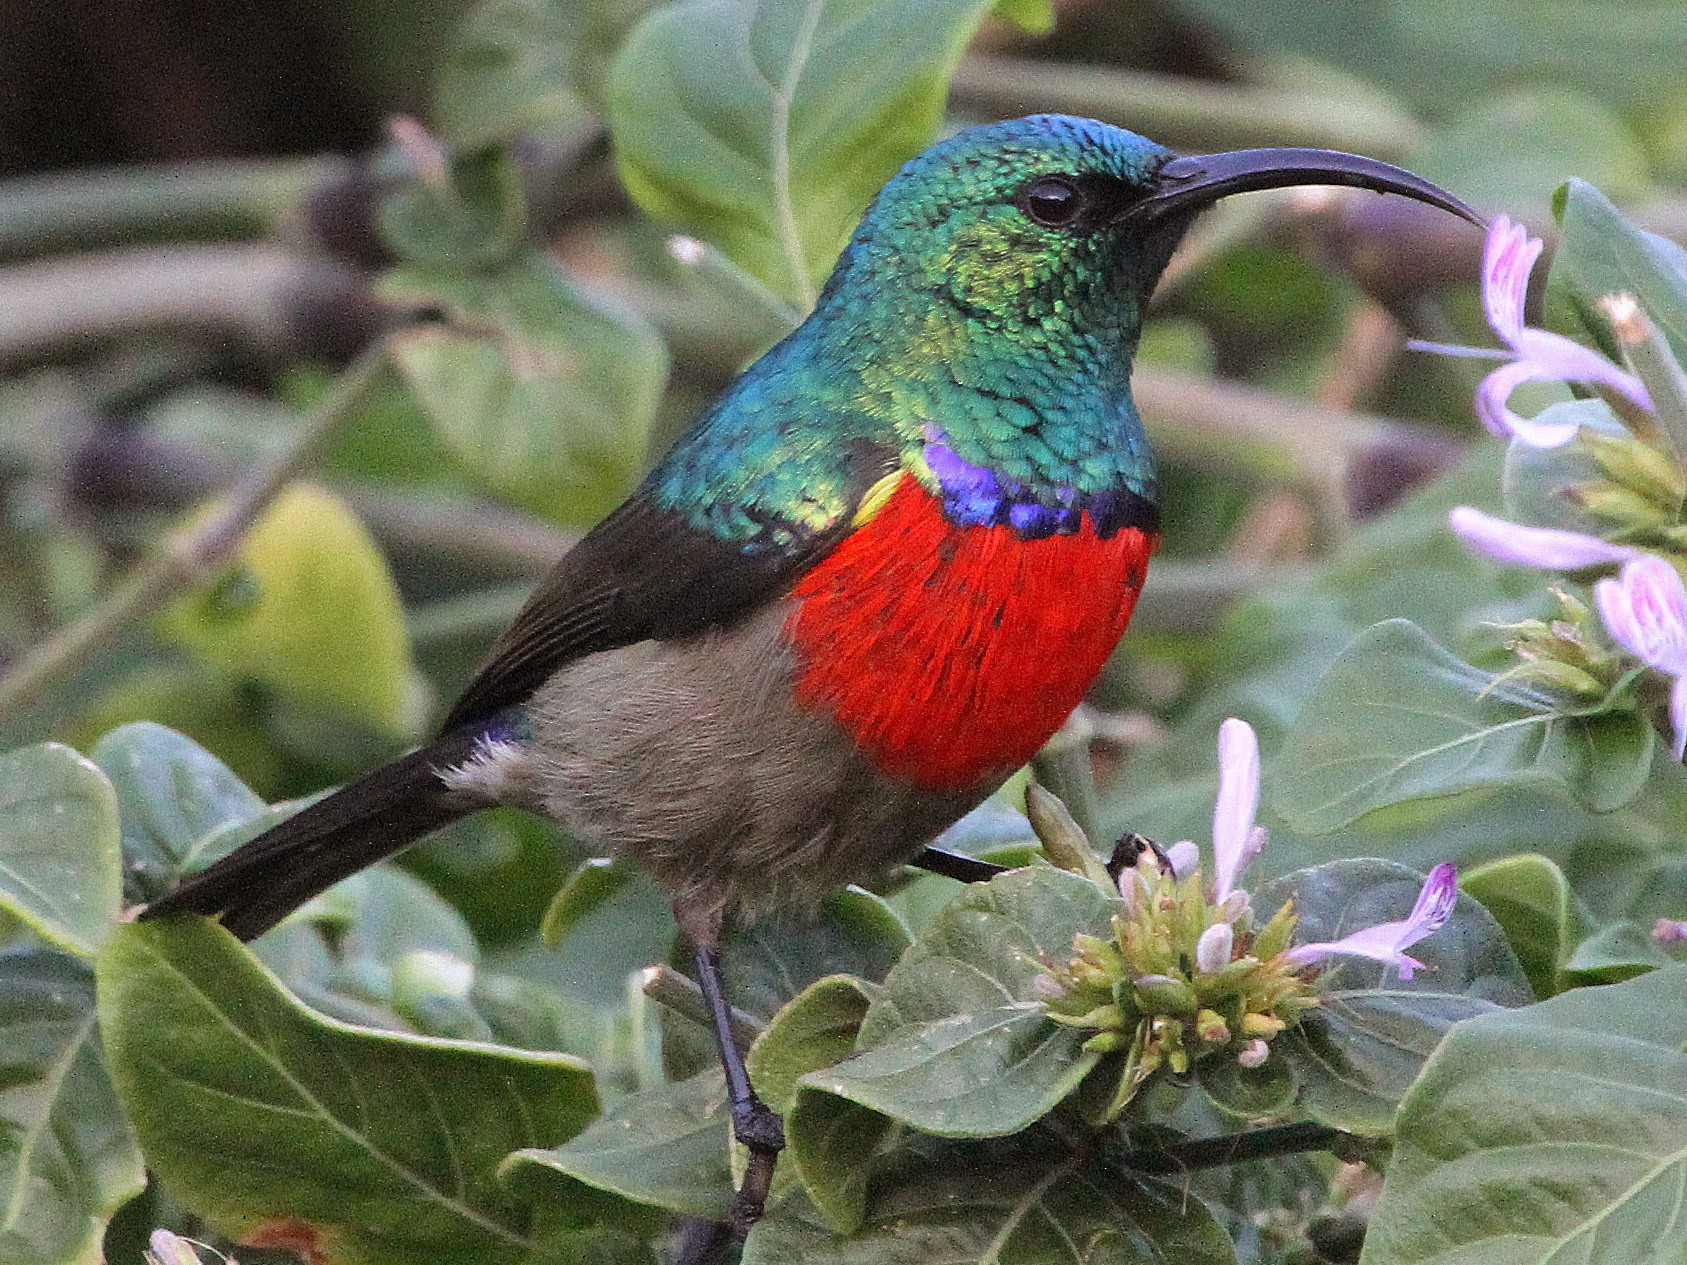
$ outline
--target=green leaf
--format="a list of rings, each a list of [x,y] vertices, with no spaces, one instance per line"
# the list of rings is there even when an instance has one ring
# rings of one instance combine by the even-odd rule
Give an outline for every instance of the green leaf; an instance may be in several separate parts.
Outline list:
[[[710,242],[806,312],[857,218],[882,183],[932,139],[940,120],[949,76],[990,0],[810,0],[789,4],[760,0],[680,0],[648,15],[624,45],[611,70],[609,101],[617,160],[627,187],[642,208]],[[1020,1],[1008,11],[1016,20],[1047,13]]]
[[[111,1085],[96,1029],[93,976],[87,963],[49,948],[14,948],[0,953],[0,1042],[5,1070],[0,1089],[0,1259],[11,1265],[78,1265],[99,1258],[104,1225],[121,1205],[140,1192],[145,1182],[142,1160]]]
[[[1632,722],[1616,714],[1583,719],[1560,715],[1553,698],[1527,685],[1476,669],[1434,643],[1420,628],[1406,620],[1388,620],[1359,635],[1331,665],[1290,730],[1279,754],[1272,804],[1295,828],[1316,832],[1334,830],[1374,810],[1403,801],[1489,787],[1543,782],[1562,783],[1594,811],[1612,811],[1640,792],[1650,767],[1652,742]]]
[[[835,974],[816,981],[780,1010],[752,1047],[746,1063],[762,1100],[784,1117],[788,1159],[809,1195],[834,1227],[846,1233],[860,1226],[873,1154],[892,1125],[886,1117],[846,1100],[810,1089],[799,1091],[798,1080],[807,1073],[829,1067],[854,1053],[855,1041],[877,986],[851,976]]]
[[[634,871],[628,863],[608,857],[588,857],[568,876],[545,911],[540,926],[540,933],[546,944],[553,949],[557,948],[580,921],[601,907],[623,889],[632,879]]]
[[[1674,961],[1651,936],[1646,928],[1624,920],[1602,928],[1577,945],[1563,969],[1564,976],[1571,982],[1584,985],[1617,983],[1659,968],[1672,965]]]
[[[492,270],[508,264],[523,247],[527,228],[527,207],[518,169],[509,152],[491,148],[447,163],[442,186],[421,181],[400,187],[380,205],[377,226],[383,242],[407,265],[451,271]]]
[[[1621,108],[1640,111],[1676,101],[1680,67],[1687,59],[1687,33],[1674,0],[1640,0],[1618,6],[1531,3],[1526,0],[1473,0],[1453,6],[1438,0],[1337,0],[1311,7],[1289,0],[1180,0],[1179,8],[1213,26],[1247,52],[1270,50],[1328,63],[1401,94],[1432,118],[1498,87],[1522,82],[1553,83],[1581,89]]]
[[[1568,955],[1571,935],[1569,886],[1561,870],[1551,859],[1537,854],[1526,854],[1496,860],[1466,873],[1460,879],[1460,889],[1481,903],[1499,923],[1538,997],[1548,997],[1558,991],[1558,969]]]
[[[878,987],[853,976],[841,974],[821,977],[780,1010],[752,1045],[746,1063],[759,1097],[780,1115],[789,1111],[796,1096],[798,1079],[810,1072],[832,1066],[854,1052],[855,1040]]]
[[[876,1175],[864,1226],[852,1235],[837,1236],[804,1199],[788,1199],[752,1230],[743,1257],[744,1265],[889,1265],[945,1265],[979,1261],[983,1265],[1141,1265],[1145,1262],[1185,1265],[1235,1265],[1230,1241],[1201,1202],[1175,1183],[1144,1180],[1099,1161],[1084,1164],[1055,1148],[1019,1145],[1004,1155],[999,1147],[925,1141],[902,1152],[899,1161]]]
[[[1301,1078],[1301,1108],[1315,1120],[1355,1133],[1380,1134],[1389,1129],[1395,1107],[1449,1027],[1455,1022],[1505,1006],[1522,1006],[1533,1000],[1528,982],[1498,923],[1478,901],[1461,893],[1447,924],[1410,950],[1426,968],[1402,981],[1388,965],[1362,958],[1331,957],[1321,987],[1323,1004],[1273,1043],[1274,1051],[1288,1058]],[[1276,879],[1253,894],[1254,907],[1265,917],[1291,899],[1299,919],[1294,936],[1296,943],[1331,942],[1362,928],[1406,917],[1422,885],[1423,876],[1392,862],[1370,859],[1332,862]]]
[[[728,1156],[728,1132],[724,1083],[718,1070],[709,1070],[687,1079],[636,1092],[616,1102],[602,1118],[563,1145],[550,1149],[525,1148],[510,1156],[504,1171],[549,1199],[563,1201],[581,1197],[580,1186],[640,1204],[718,1221],[728,1214],[733,1188]]]
[[[1575,990],[1526,1009],[1496,1013],[1456,1026],[1402,1104],[1392,1162],[1366,1238],[1363,1265],[1449,1265],[1480,1260],[1522,1265],[1575,1261],[1583,1265],[1663,1265],[1687,1258],[1687,1052],[1687,964],[1616,985]]]
[[[117,799],[108,780],[94,764],[67,746],[49,742],[0,755],[0,906],[54,944],[86,958],[93,956],[122,906],[122,870]]]
[[[115,791],[120,818],[125,896],[138,903],[161,896],[185,871],[200,868],[212,858],[200,849],[221,830],[246,823],[265,811],[265,803],[219,760],[188,737],[158,724],[143,720],[122,726],[101,737],[89,755],[106,775]]]
[[[1535,212],[1560,185],[1575,176],[1589,181],[1619,200],[1631,201],[1647,193],[1651,183],[1648,158],[1633,131],[1617,112],[1585,93],[1556,86],[1530,86],[1511,89],[1477,103],[1436,134],[1413,158],[1411,169],[1481,208]]]
[[[1244,1068],[1237,1062],[1233,1052],[1221,1052],[1198,1061],[1195,1069],[1201,1089],[1217,1106],[1230,1115],[1252,1120],[1284,1115],[1294,1107],[1299,1090],[1299,1079],[1292,1061],[1285,1057],[1271,1057],[1258,1068]]]
[[[584,121],[588,114],[575,88],[575,41],[578,19],[572,9],[552,0],[490,0],[474,9],[459,27],[441,63],[435,88],[435,117],[443,138],[465,152],[512,139],[524,133],[553,137]]]
[[[938,916],[892,971],[869,1009],[857,1043],[863,1052],[842,1064],[803,1076],[801,1084],[840,1096],[931,1133],[949,1136],[994,1136],[1018,1131],[1045,1114],[1081,1081],[1100,1056],[1081,1049],[1086,1034],[1049,1022],[1033,987],[1049,962],[1070,956],[1076,933],[1106,934],[1117,897],[1082,877],[1048,867],[1030,867],[969,887]]]
[[[1582,444],[1573,442],[1545,450],[1514,439],[1507,447],[1503,480],[1505,517],[1519,523],[1599,535],[1608,528],[1605,521],[1581,509],[1566,493],[1567,489],[1605,477]],[[1599,398],[1558,402],[1537,413],[1535,420],[1548,424],[1572,421],[1608,435],[1627,433],[1608,404]]]
[[[784,1117],[789,1159],[809,1198],[834,1230],[847,1235],[859,1229],[865,1220],[868,1188],[874,1175],[873,1162],[877,1150],[891,1132],[894,1123],[885,1115],[831,1094],[805,1088],[797,1091],[795,1103]]]
[[[1580,319],[1585,328],[1603,342],[1609,339],[1608,323],[1595,311],[1600,298],[1624,292],[1633,294],[1658,328],[1666,334],[1678,359],[1687,358],[1687,251],[1672,241],[1640,229],[1625,219],[1599,190],[1580,180],[1573,180],[1566,186],[1559,215],[1560,231],[1548,280],[1548,299],[1568,306]]]
[[[665,347],[645,325],[579,290],[543,251],[527,246],[496,271],[465,273],[439,268],[405,268],[388,275],[382,293],[395,301],[446,308],[449,323],[416,326],[395,338],[395,361],[446,445],[476,479],[509,501],[559,521],[583,524],[595,521],[626,496],[638,473],[667,372]]]
[[[394,735],[410,735],[420,724],[420,685],[411,661],[399,594],[382,554],[359,520],[337,495],[309,484],[293,484],[282,492],[249,533],[234,569],[208,588],[175,604],[159,619],[162,633],[222,670],[267,685],[295,699],[336,708]]]
[[[557,1144],[573,1136],[596,1114],[597,1100],[587,1066],[569,1056],[356,1028],[312,1013],[287,994],[232,937],[210,922],[193,919],[125,925],[106,941],[98,962],[100,1020],[114,1080],[151,1167],[174,1196],[240,1242],[272,1237],[311,1244],[334,1262],[369,1265],[426,1260],[444,1265],[515,1263],[536,1246],[532,1209],[502,1186],[495,1169],[513,1149]]]

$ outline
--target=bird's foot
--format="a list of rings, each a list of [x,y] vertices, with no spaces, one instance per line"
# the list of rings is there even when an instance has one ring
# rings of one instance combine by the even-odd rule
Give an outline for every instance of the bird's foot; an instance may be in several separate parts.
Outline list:
[[[1105,869],[1116,883],[1124,871],[1134,867],[1145,852],[1152,852],[1162,874],[1172,876],[1175,871],[1167,851],[1156,842],[1136,832],[1125,832],[1116,842]]]
[[[743,1180],[733,1198],[729,1223],[734,1241],[743,1243],[751,1227],[763,1215],[779,1153],[786,1144],[781,1117],[754,1096],[746,1100],[732,1103],[731,1110],[734,1138],[750,1150]]]

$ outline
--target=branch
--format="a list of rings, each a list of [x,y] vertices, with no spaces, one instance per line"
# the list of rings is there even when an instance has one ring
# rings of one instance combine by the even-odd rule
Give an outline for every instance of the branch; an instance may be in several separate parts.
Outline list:
[[[133,330],[188,328],[211,330],[224,337],[237,330],[248,344],[264,349],[291,348],[298,340],[302,317],[340,307],[371,307],[366,283],[352,268],[323,257],[262,243],[186,244],[99,253],[0,267],[0,364],[29,362],[64,349],[84,349],[90,341]]]
[[[0,184],[0,259],[133,241],[256,236],[271,232],[307,193],[349,163],[337,155],[286,159],[191,162],[168,166],[91,170],[14,179]]]
[[[699,1024],[712,1030],[712,1021],[700,988],[693,980],[668,966],[659,965],[645,968],[641,975],[640,986],[645,995],[654,1001]],[[736,1007],[731,1007],[731,1013],[733,1039],[740,1049],[747,1050],[761,1033],[763,1025],[759,1021]]]
[[[1405,155],[1422,143],[1422,128],[1406,113],[1352,96],[1207,81],[1181,76],[997,56],[974,56],[963,59],[951,83],[951,100],[961,111],[1001,118],[1050,110],[1097,118],[1139,130],[1170,146],[1204,149],[1276,145],[1336,148],[1384,157]]]
[[[30,653],[0,681],[0,715],[15,713],[61,682],[84,669],[114,643],[180,595],[213,577],[235,557],[248,532],[279,491],[307,467],[325,440],[343,420],[386,363],[388,348],[384,339],[364,350],[346,369],[285,448],[233,490],[227,498],[170,535],[92,610]]]
[[[1349,1136],[1334,1128],[1309,1122],[1302,1122],[1251,1130],[1210,1138],[1194,1139],[1169,1146],[1131,1151],[1117,1158],[1117,1165],[1140,1173],[1158,1175],[1176,1175],[1198,1170],[1284,1155],[1337,1149]]]

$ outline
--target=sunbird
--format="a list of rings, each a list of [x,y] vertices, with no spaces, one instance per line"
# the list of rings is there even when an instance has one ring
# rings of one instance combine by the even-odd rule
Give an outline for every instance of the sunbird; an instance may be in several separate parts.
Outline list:
[[[1077,117],[1040,115],[965,129],[911,159],[872,200],[805,321],[746,370],[668,451],[635,491],[562,558],[503,635],[429,743],[326,796],[217,862],[141,912],[216,915],[240,939],[252,939],[327,887],[461,817],[492,805],[518,805],[551,818],[592,847],[639,862],[664,886],[694,957],[726,1073],[734,1132],[753,1155],[733,1216],[740,1232],[758,1213],[782,1138],[779,1119],[756,1098],[731,1035],[717,952],[723,926],[814,904],[844,884],[910,861],[967,879],[990,869],[926,846],[1027,762],[1078,704],[1125,630],[1159,537],[1155,464],[1129,386],[1146,303],[1178,243],[1199,212],[1228,193],[1330,183],[1404,195],[1481,223],[1456,197],[1398,168],[1346,153],[1284,147],[1185,157],[1119,127]]]

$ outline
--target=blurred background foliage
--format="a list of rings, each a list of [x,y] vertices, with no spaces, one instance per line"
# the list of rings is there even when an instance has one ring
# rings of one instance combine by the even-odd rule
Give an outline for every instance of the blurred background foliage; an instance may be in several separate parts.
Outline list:
[[[947,114],[933,115],[947,65],[891,67],[896,41],[857,37],[828,49],[826,110],[791,115],[801,258],[782,258],[756,171],[679,105],[709,50],[690,47],[709,5],[670,6],[609,66],[651,4],[630,0],[360,0],[335,6],[135,0],[95,7],[6,6],[0,130],[0,667],[10,668],[102,602],[151,544],[237,480],[317,439],[308,415],[349,357],[395,326],[393,372],[378,372],[326,426],[305,485],[277,499],[238,557],[197,559],[164,610],[143,601],[108,644],[0,711],[5,745],[58,736],[84,748],[126,719],[157,719],[195,737],[271,800],[311,792],[407,745],[450,697],[536,576],[627,489],[666,440],[801,309],[883,166],[935,129],[1037,109],[1091,113],[1189,151],[1277,143],[1327,144],[1391,158],[1546,231],[1549,193],[1572,174],[1596,182],[1643,227],[1687,236],[1687,110],[1673,84],[1687,50],[1687,20],[1675,3],[1115,3],[1063,0],[1046,32],[1034,5],[987,20],[955,64]],[[1145,340],[1138,392],[1165,464],[1167,546],[1126,646],[1099,689],[1091,754],[1103,824],[1190,834],[1216,718],[1242,713],[1272,742],[1340,645],[1374,619],[1403,615],[1467,649],[1498,590],[1526,607],[1540,586],[1465,557],[1439,525],[1445,485],[1398,507],[1472,447],[1468,366],[1402,351],[1407,335],[1482,341],[1473,295],[1478,233],[1408,202],[1325,190],[1235,199],[1206,219],[1167,279]],[[1610,827],[1565,805],[1521,808],[1509,792],[1475,831],[1465,805],[1431,804],[1272,852],[1280,867],[1361,850],[1414,862],[1540,846],[1567,859]],[[546,884],[492,880],[502,865],[556,877],[576,859],[542,828],[512,821],[464,827],[409,859],[496,939],[530,927]],[[912,86],[895,133],[853,154],[826,133],[863,127],[886,104],[857,83],[899,74]],[[675,226],[711,239],[758,274],[766,289],[709,249],[681,264],[663,246]],[[920,6],[884,4],[878,22],[951,21]],[[1463,479],[1464,499],[1492,500],[1493,480]],[[714,163],[702,201],[684,166]]]
[[[1364,0],[1318,5],[1275,0],[1070,0],[1003,3],[966,42],[981,3],[878,3],[886,27],[948,21],[959,35],[918,63],[885,39],[841,34],[825,53],[826,90],[789,116],[794,205],[776,209],[725,125],[689,114],[713,71],[708,49],[675,42],[668,18],[686,9],[686,39],[736,6],[686,0],[641,26],[648,0],[112,0],[87,7],[0,1],[0,748],[57,737],[85,751],[122,722],[156,720],[196,739],[268,801],[310,794],[408,746],[435,720],[531,585],[741,366],[799,315],[870,189],[935,130],[1037,110],[1093,114],[1189,152],[1277,143],[1345,148],[1397,161],[1551,237],[1550,193],[1571,175],[1596,183],[1641,227],[1687,241],[1687,15],[1674,0]],[[1474,291],[1481,234],[1413,203],[1358,193],[1296,190],[1231,200],[1204,219],[1166,279],[1144,341],[1136,391],[1163,461],[1167,539],[1130,635],[1046,775],[1100,831],[1205,838],[1217,720],[1245,716],[1271,751],[1340,647],[1376,620],[1405,616],[1478,663],[1500,652],[1488,622],[1547,611],[1545,581],[1468,557],[1444,528],[1448,505],[1497,506],[1499,449],[1477,439],[1468,397],[1479,367],[1406,352],[1407,337],[1486,343]],[[570,1046],[633,1073],[652,1056],[626,972],[666,955],[671,929],[656,894],[639,879],[591,872],[550,916],[564,953],[539,949],[532,931],[583,850],[513,812],[467,821],[402,859],[473,929],[462,955],[561,997]],[[1266,812],[1278,871],[1343,855],[1387,855],[1414,866],[1539,851],[1562,863],[1589,920],[1678,915],[1687,901],[1687,774],[1661,763],[1642,797],[1599,817],[1551,787],[1509,787],[1395,806],[1315,837]],[[1026,839],[1022,821],[997,806],[966,826],[969,848]],[[435,908],[409,887],[365,894],[370,908]],[[229,505],[262,511],[254,529],[201,530]],[[913,923],[937,903],[924,879],[896,898]],[[95,645],[65,639],[91,613],[115,610]],[[713,243],[713,247],[670,248],[675,228]],[[390,362],[357,358],[388,336]],[[258,481],[299,473],[284,492]]]

